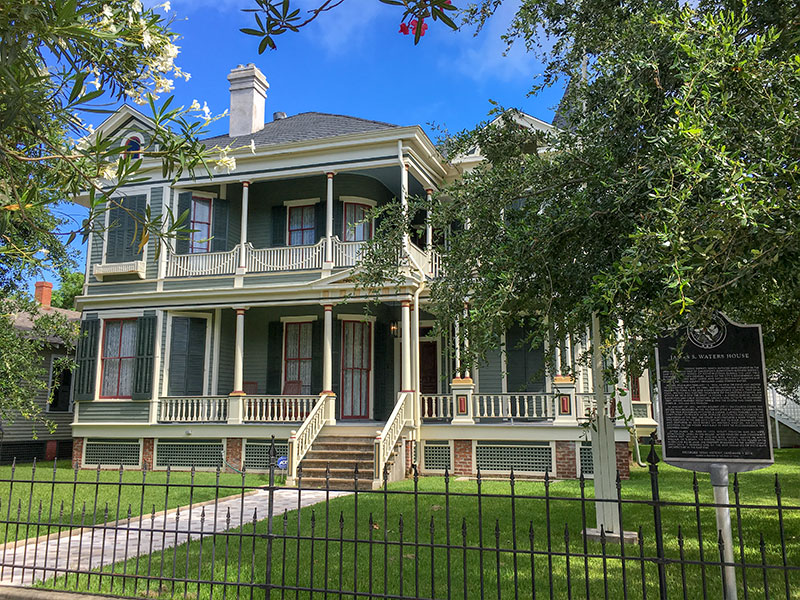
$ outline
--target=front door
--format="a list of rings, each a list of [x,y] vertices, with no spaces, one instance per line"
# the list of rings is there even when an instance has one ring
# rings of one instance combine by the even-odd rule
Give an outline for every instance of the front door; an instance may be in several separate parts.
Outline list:
[[[434,341],[420,341],[420,390],[422,394],[437,394],[438,390],[437,350],[437,343]]]
[[[342,321],[341,415],[341,419],[368,419],[370,414],[371,360],[372,339],[371,323],[359,321]]]

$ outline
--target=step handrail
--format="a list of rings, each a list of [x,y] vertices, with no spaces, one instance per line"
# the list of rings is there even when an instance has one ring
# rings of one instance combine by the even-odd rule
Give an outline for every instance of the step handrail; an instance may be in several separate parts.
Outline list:
[[[399,392],[398,400],[385,426],[377,435],[375,440],[374,479],[381,480],[383,470],[395,447],[402,434],[411,413],[411,403],[414,396],[414,392]]]
[[[317,402],[296,431],[291,431],[290,438],[288,442],[288,460],[289,458],[287,485],[293,485],[297,478],[297,471],[299,465],[328,421],[330,410],[329,404],[335,400],[335,395],[329,392],[322,392]]]

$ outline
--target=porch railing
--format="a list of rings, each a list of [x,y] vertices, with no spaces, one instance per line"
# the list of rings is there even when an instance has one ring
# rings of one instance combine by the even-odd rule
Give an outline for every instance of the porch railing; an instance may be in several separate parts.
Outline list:
[[[239,245],[232,250],[223,252],[216,252],[189,254],[168,254],[166,277],[182,277],[216,275],[231,275],[235,273],[239,256]]]
[[[556,395],[544,393],[522,393],[518,394],[473,394],[474,416],[479,419],[553,419],[556,414]]]
[[[311,395],[287,396],[247,396],[243,398],[243,422],[302,422],[311,412],[320,397]]]
[[[360,241],[350,242],[343,242],[335,235],[332,239],[334,267],[354,267],[361,258],[361,253],[364,242]]]
[[[592,417],[596,409],[596,403],[594,393],[576,393],[576,414],[579,419]],[[610,394],[606,394],[606,413],[610,416],[612,412],[612,406],[614,402],[614,397]],[[616,408],[614,408],[614,413],[616,413]]]
[[[206,396],[204,397],[162,397],[159,401],[158,422],[186,423],[213,423],[226,422],[228,418],[228,396]]]
[[[379,432],[375,440],[374,478],[378,480],[382,479],[383,470],[393,452],[395,447],[401,436],[404,429],[412,417],[412,404],[415,394],[411,392],[401,392],[393,410],[383,429]]]
[[[291,246],[254,249],[251,244],[247,244],[246,266],[248,273],[269,272],[298,270],[321,269],[324,257],[324,238],[314,245],[300,246]]]
[[[335,402],[336,395],[323,392],[314,406],[305,418],[298,430],[292,431],[289,441],[289,448],[288,483],[293,485],[296,480],[298,466],[327,422],[329,415],[333,413],[331,403]]]
[[[421,418],[426,420],[443,419],[452,419],[452,408],[453,398],[452,394],[437,394],[433,395],[427,394],[422,394],[420,399],[421,407]]]

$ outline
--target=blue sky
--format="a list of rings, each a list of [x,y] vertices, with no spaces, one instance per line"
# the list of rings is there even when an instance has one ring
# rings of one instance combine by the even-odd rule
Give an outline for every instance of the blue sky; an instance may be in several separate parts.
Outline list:
[[[182,48],[176,63],[191,74],[190,82],[176,81],[176,103],[187,105],[194,99],[207,103],[215,114],[227,109],[229,101],[227,74],[235,65],[252,62],[261,69],[269,83],[265,118],[270,119],[273,112],[282,111],[290,115],[308,111],[338,113],[404,125],[421,125],[433,139],[438,134],[428,125],[433,123],[452,132],[472,127],[487,118],[491,99],[506,107],[515,107],[549,122],[563,90],[555,88],[536,98],[526,96],[543,67],[519,45],[504,56],[505,46],[500,37],[509,24],[518,2],[506,1],[476,38],[468,30],[454,32],[439,23],[432,23],[418,46],[414,46],[413,37],[399,34],[400,9],[372,0],[346,0],[341,6],[325,14],[299,33],[288,33],[276,38],[278,49],[257,54],[258,39],[238,32],[241,27],[250,27],[253,17],[239,9],[248,7],[247,0],[172,0],[173,30],[183,37],[176,43]],[[211,125],[211,136],[227,132],[227,118]],[[81,209],[65,207],[65,215],[80,219]],[[80,267],[84,264],[84,248],[75,242]],[[309,8],[313,0],[296,0],[298,7]]]

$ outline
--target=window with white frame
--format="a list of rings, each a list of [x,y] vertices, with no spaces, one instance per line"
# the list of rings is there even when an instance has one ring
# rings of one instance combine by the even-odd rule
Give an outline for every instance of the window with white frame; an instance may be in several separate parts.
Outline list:
[[[344,205],[344,240],[348,242],[366,241],[372,239],[372,221],[367,219],[367,215],[371,207],[369,205],[353,202],[346,202]]]
[[[284,326],[284,365],[283,394],[298,395],[310,395],[312,391],[312,322],[286,322]]]
[[[287,240],[289,246],[313,245],[316,240],[315,205],[309,205],[289,206],[287,215],[288,223],[288,233]]]
[[[100,398],[132,398],[133,386],[137,324],[136,319],[108,319],[104,323],[102,347],[101,383]]]
[[[210,239],[212,236],[212,217],[213,199],[206,197],[192,196],[191,207],[190,229],[192,230],[190,241],[190,253],[205,253],[210,251]]]

